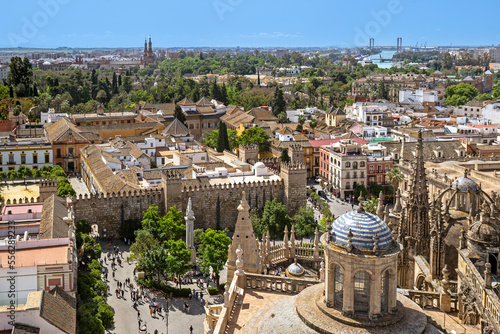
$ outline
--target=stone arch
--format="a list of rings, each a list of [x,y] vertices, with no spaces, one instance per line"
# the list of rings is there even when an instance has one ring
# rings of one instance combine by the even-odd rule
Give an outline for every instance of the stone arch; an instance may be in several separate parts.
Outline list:
[[[417,276],[415,283],[415,286],[417,290],[423,290],[423,287],[425,283],[425,275],[421,273]]]

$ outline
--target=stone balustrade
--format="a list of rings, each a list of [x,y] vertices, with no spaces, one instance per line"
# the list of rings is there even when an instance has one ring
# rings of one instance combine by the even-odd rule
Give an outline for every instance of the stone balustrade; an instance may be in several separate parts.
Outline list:
[[[272,291],[289,293],[293,294],[297,294],[306,288],[313,285],[320,283],[319,280],[312,279],[296,278],[277,276],[270,275],[250,274],[246,273],[246,285],[247,289],[259,289]]]

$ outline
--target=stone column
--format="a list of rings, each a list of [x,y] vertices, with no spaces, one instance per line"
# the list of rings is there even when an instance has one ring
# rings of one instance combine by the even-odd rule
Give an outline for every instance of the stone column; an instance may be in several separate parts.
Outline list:
[[[381,309],[381,276],[379,272],[374,273],[376,274],[370,276],[370,295],[369,318],[374,321],[380,317]]]
[[[333,263],[328,263],[328,270],[326,270],[325,277],[325,301],[327,306],[329,307],[333,307],[334,305],[334,280],[335,272],[334,274],[335,266]]]
[[[389,271],[389,285],[388,294],[389,292],[388,299],[388,309],[389,313],[394,314],[398,313],[397,312],[397,270],[395,267],[393,272]]]
[[[343,296],[343,307],[342,314],[345,316],[352,317],[354,314],[354,295],[353,276],[350,265],[346,265],[345,268],[344,273]]]
[[[191,264],[197,263],[196,262],[196,254],[194,242],[194,222],[195,218],[194,213],[192,209],[192,205],[191,198],[189,198],[187,207],[186,212],[186,216],[184,217],[186,222],[186,243],[191,250]]]

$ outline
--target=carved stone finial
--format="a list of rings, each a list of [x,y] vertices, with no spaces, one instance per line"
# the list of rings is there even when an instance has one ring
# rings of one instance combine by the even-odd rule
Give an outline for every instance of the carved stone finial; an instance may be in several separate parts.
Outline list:
[[[486,262],[485,267],[485,287],[489,289],[492,287],[492,279],[491,264],[488,262]]]
[[[378,233],[375,233],[375,234],[372,239],[373,239],[373,252],[376,252],[378,249],[378,244],[380,237],[379,239]]]
[[[192,204],[191,197],[189,197],[187,206],[186,210],[186,214],[185,219],[191,221],[195,220],[194,212],[193,212],[192,208]]]
[[[348,238],[348,242],[347,251],[350,252],[353,250],[352,240],[353,236],[351,229],[349,229],[349,231],[347,235]]]
[[[238,245],[238,249],[235,251],[237,258],[236,262],[236,266],[240,272],[242,271],[243,267],[243,261],[242,257],[243,253],[243,250],[242,250],[240,245]]]

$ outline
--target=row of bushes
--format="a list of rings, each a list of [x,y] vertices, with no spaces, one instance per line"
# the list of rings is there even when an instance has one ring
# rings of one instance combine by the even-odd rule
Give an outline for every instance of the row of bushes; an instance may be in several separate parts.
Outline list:
[[[137,282],[142,286],[146,288],[154,288],[164,292],[164,293],[169,294],[167,295],[172,294],[172,296],[177,297],[188,298],[191,293],[191,289],[189,288],[182,288],[180,289],[169,286],[168,285],[161,282],[156,281],[152,279],[147,278],[145,279],[138,279]]]
[[[307,189],[307,195],[312,198],[320,205],[323,215],[328,217],[332,217],[332,213],[331,213],[329,205],[326,200],[311,189]]]
[[[101,278],[101,273],[102,267],[98,260],[101,255],[101,246],[87,234],[91,231],[90,225],[84,221],[80,221],[75,224],[77,246],[80,250],[84,246],[84,251],[81,255],[81,260],[77,282],[79,295],[81,300],[77,312],[77,321],[80,334],[104,334],[106,329],[112,328],[114,324],[114,314],[106,299],[107,293],[107,287]]]

